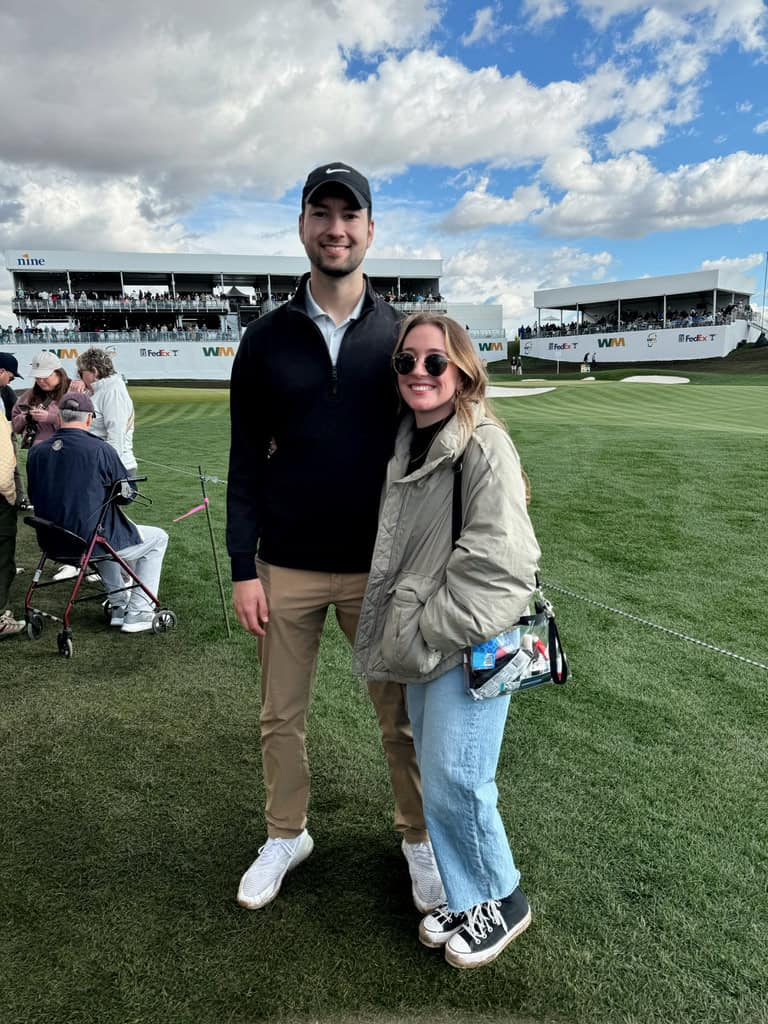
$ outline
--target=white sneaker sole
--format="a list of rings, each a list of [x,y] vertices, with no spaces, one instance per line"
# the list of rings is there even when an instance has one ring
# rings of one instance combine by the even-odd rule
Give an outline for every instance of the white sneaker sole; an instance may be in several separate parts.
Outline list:
[[[445,952],[445,959],[451,966],[461,969],[469,969],[484,966],[497,958],[500,954],[510,943],[527,929],[531,922],[532,916],[529,908],[528,914],[516,927],[509,932],[494,946],[480,954],[474,954],[470,952],[465,954],[454,952],[446,943]]]
[[[420,924],[418,934],[419,940],[424,946],[434,949],[440,949],[445,947],[450,939],[461,928],[461,924],[455,929],[449,932],[443,934],[439,937],[434,933],[432,933],[423,928],[423,924]]]
[[[134,633],[147,632],[152,630],[152,624],[151,621],[149,622],[129,623],[125,622],[120,627],[121,632],[126,633]]]
[[[267,905],[274,900],[279,892],[286,874],[307,859],[314,849],[314,842],[308,833],[306,840],[296,852],[281,875],[276,880],[271,888],[263,891],[256,897],[247,897],[242,891],[242,879],[237,894],[236,901],[239,906],[249,910],[257,910]]]

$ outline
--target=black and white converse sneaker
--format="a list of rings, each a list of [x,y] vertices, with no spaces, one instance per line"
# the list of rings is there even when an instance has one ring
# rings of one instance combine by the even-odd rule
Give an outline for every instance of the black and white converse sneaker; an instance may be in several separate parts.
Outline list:
[[[519,886],[508,896],[501,900],[488,901],[477,905],[466,912],[466,921],[448,941],[445,948],[445,959],[456,968],[469,968],[482,966],[494,960],[506,946],[527,928],[531,920],[531,912],[527,899]]]
[[[464,923],[466,919],[465,912],[454,913],[448,910],[447,904],[443,904],[421,920],[419,928],[419,940],[426,946],[432,948],[439,948],[445,945]]]

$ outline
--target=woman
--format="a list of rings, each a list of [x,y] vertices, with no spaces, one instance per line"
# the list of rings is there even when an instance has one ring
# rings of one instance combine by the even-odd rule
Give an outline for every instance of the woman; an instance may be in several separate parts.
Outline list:
[[[355,646],[355,670],[372,682],[407,684],[407,700],[421,772],[425,815],[448,902],[422,920],[418,935],[425,945],[444,948],[447,961],[456,967],[475,967],[489,962],[530,923],[531,916],[497,807],[495,775],[510,697],[476,701],[465,691],[463,651],[507,629],[523,614],[534,588],[539,549],[526,510],[525,490],[519,459],[507,432],[485,406],[485,376],[466,330],[448,317],[421,312],[404,322],[393,359],[400,395],[408,409],[400,427],[383,494],[378,534]],[[463,523],[455,547],[452,542],[453,472],[460,459]]]
[[[115,370],[111,357],[103,349],[91,348],[81,354],[77,360],[78,373],[84,387],[91,393],[95,414],[90,432],[104,440],[114,448],[130,475],[136,475],[137,463],[132,447],[134,427],[134,407],[123,379]]]
[[[21,448],[28,448],[50,438],[60,425],[58,403],[70,387],[70,380],[59,358],[50,351],[41,351],[33,357],[30,367],[30,371],[35,380],[33,387],[22,394],[14,406],[12,414],[12,426],[14,433],[21,434]]]

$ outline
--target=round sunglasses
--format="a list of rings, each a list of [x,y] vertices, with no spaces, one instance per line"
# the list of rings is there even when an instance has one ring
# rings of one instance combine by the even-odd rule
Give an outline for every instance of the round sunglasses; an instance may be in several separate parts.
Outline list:
[[[440,377],[446,370],[450,361],[446,355],[441,353],[430,353],[424,357],[423,362],[425,371],[432,377]],[[417,363],[417,357],[410,351],[400,351],[392,358],[393,366],[398,375],[406,375],[412,373]]]

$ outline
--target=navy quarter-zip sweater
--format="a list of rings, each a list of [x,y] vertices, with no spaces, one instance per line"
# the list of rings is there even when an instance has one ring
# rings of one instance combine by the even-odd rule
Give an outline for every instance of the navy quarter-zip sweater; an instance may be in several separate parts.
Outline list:
[[[398,312],[377,295],[365,278],[366,293],[361,315],[345,332],[335,368],[322,334],[304,310],[308,274],[304,276],[293,300],[247,326],[233,365],[230,394],[231,440],[227,495],[227,543],[234,581],[256,578],[255,555],[271,564],[298,569],[333,572],[368,572],[377,529],[378,507],[386,466],[393,449],[398,415],[398,397],[390,360],[401,320]]]

